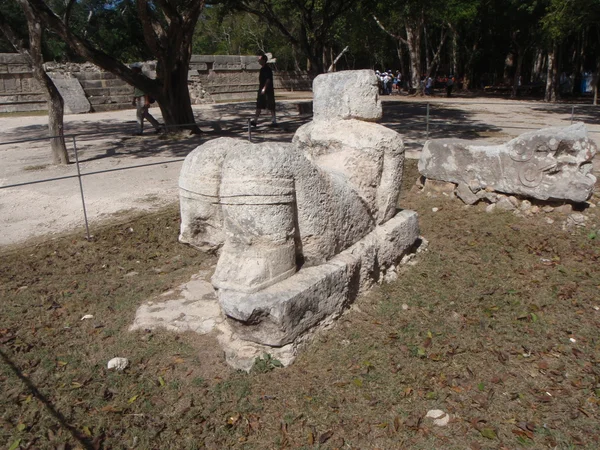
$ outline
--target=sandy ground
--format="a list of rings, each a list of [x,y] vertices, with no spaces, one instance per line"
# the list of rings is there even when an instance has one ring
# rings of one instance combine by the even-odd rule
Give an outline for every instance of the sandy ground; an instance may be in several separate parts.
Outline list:
[[[194,111],[198,122],[205,133],[199,136],[166,135],[158,136],[149,131],[142,137],[132,136],[135,129],[135,114],[133,110],[65,116],[65,133],[78,135],[75,139],[87,215],[91,234],[98,224],[133,211],[153,210],[177,201],[177,181],[183,158],[201,143],[219,136],[236,136],[242,139],[248,139],[247,121],[253,114],[253,102],[194,106]],[[79,230],[85,235],[85,224],[72,137],[68,143],[73,164],[66,166],[52,166],[47,133],[47,119],[44,115],[23,117],[0,117],[0,247],[47,239],[59,233]],[[542,103],[476,98],[438,98],[418,99],[401,96],[384,97],[384,114],[381,123],[404,134],[408,157],[417,157],[425,139],[446,137],[477,138],[496,143],[505,141],[528,130],[550,126],[568,126],[572,119],[586,123],[593,139],[600,140],[600,115],[597,108],[567,105],[551,106]],[[252,135],[252,141],[290,141],[296,129],[311,118],[298,113],[297,102],[306,100],[311,94],[281,96],[278,102],[279,128],[259,127]],[[427,100],[429,105],[430,127],[426,128]],[[160,111],[154,107],[151,111],[160,122]],[[41,139],[36,141],[16,142],[28,139]]]

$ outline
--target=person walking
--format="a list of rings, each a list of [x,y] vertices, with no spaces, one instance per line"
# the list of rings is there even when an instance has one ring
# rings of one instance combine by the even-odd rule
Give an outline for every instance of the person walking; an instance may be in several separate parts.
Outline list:
[[[451,97],[452,92],[454,83],[454,77],[453,75],[449,75],[447,80],[446,83],[446,95],[447,97]]]
[[[433,80],[431,76],[427,76],[425,84],[425,95],[433,95]]]
[[[161,128],[159,123],[148,111],[151,102],[149,96],[139,88],[135,87],[134,90],[132,105],[136,107],[136,115],[138,130],[134,135],[143,135],[144,119],[148,120],[154,128],[157,134],[161,133]],[[132,67],[133,71],[138,74],[142,72],[142,67],[137,65]]]
[[[273,73],[271,69],[267,64],[268,57],[265,53],[258,57],[258,61],[261,66],[259,74],[259,87],[257,95],[256,109],[255,116],[251,123],[252,126],[256,127],[259,116],[262,110],[266,109],[270,111],[272,120],[270,126],[277,126],[275,110],[275,103],[274,86]]]

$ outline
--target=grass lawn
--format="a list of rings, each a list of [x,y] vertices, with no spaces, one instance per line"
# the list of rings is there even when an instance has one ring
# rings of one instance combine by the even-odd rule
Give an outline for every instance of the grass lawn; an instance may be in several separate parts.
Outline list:
[[[266,358],[248,375],[226,367],[215,337],[185,333],[128,331],[140,303],[189,280],[191,274],[214,266],[216,259],[177,242],[179,220],[177,207],[100,229],[91,243],[76,234],[0,254],[0,444],[5,448],[56,449],[60,448],[109,449],[285,449],[433,449],[600,448],[600,213],[588,207],[586,227],[562,230],[566,215],[555,211],[521,218],[509,212],[486,213],[484,206],[464,207],[460,201],[443,196],[427,196],[411,187],[417,178],[416,161],[407,161],[401,206],[419,211],[422,235],[429,241],[428,250],[420,254],[415,265],[403,266],[398,280],[378,287],[359,299],[330,332],[322,333],[291,366],[282,370]],[[424,415],[433,408],[450,414],[449,425],[440,428]],[[106,362],[117,355],[132,361],[124,372],[107,371]],[[80,321],[84,314],[94,314],[94,319]]]

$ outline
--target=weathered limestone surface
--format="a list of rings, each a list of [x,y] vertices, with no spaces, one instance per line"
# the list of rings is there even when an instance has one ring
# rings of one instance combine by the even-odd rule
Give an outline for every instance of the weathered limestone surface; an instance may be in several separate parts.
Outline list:
[[[565,128],[553,127],[525,133],[503,145],[486,145],[464,140],[447,139],[427,141],[422,152],[418,167],[421,174],[428,178],[466,185],[474,192],[480,189],[491,188],[496,191],[530,197],[541,200],[567,200],[575,202],[583,202],[591,196],[596,179],[592,172],[592,159],[597,151],[595,143],[588,138],[584,123],[578,123]]]
[[[91,106],[81,85],[77,78],[63,74],[48,73],[48,75],[52,80],[64,100],[65,112],[69,114],[87,113],[91,111]]]
[[[349,71],[335,72],[318,76],[313,82],[313,105],[315,121],[325,121],[355,119],[366,121],[375,121],[381,119],[382,115],[381,103],[378,94],[378,88],[375,74],[369,70]]]
[[[304,332],[327,318],[336,318],[361,293],[373,284],[391,263],[397,263],[400,258],[417,241],[419,232],[417,214],[413,211],[406,210],[401,212],[381,227],[377,228],[353,246],[320,265],[302,269],[294,275],[259,292],[248,294],[232,291],[219,292],[219,300],[224,313],[233,320],[229,321],[230,326],[241,339],[277,347],[292,343]]]
[[[419,230],[416,213],[411,211],[396,212],[404,159],[404,146],[399,134],[371,122],[381,117],[376,76],[370,71],[350,71],[318,76],[314,83],[315,112],[314,121],[300,128],[291,143],[253,143],[229,138],[215,139],[197,148],[186,158],[179,179],[182,222],[180,240],[203,250],[219,250],[220,255],[212,280],[232,338],[223,338],[230,360],[245,361],[262,345],[281,348],[284,354],[291,354],[298,343],[308,331],[339,316],[358,294],[384,278],[393,279],[395,267],[418,239]]]

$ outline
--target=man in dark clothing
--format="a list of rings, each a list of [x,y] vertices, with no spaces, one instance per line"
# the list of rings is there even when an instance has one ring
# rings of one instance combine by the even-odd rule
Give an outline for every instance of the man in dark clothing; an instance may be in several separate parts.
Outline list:
[[[454,83],[454,77],[453,75],[449,75],[446,84],[446,89],[447,97],[451,97],[452,92]]]
[[[259,88],[257,96],[257,100],[255,118],[251,122],[251,126],[256,126],[259,115],[263,109],[268,109],[271,113],[272,119],[271,126],[275,126],[277,125],[275,113],[275,103],[274,88],[273,73],[271,69],[267,64],[268,56],[263,54],[257,59],[261,67],[259,74]]]

